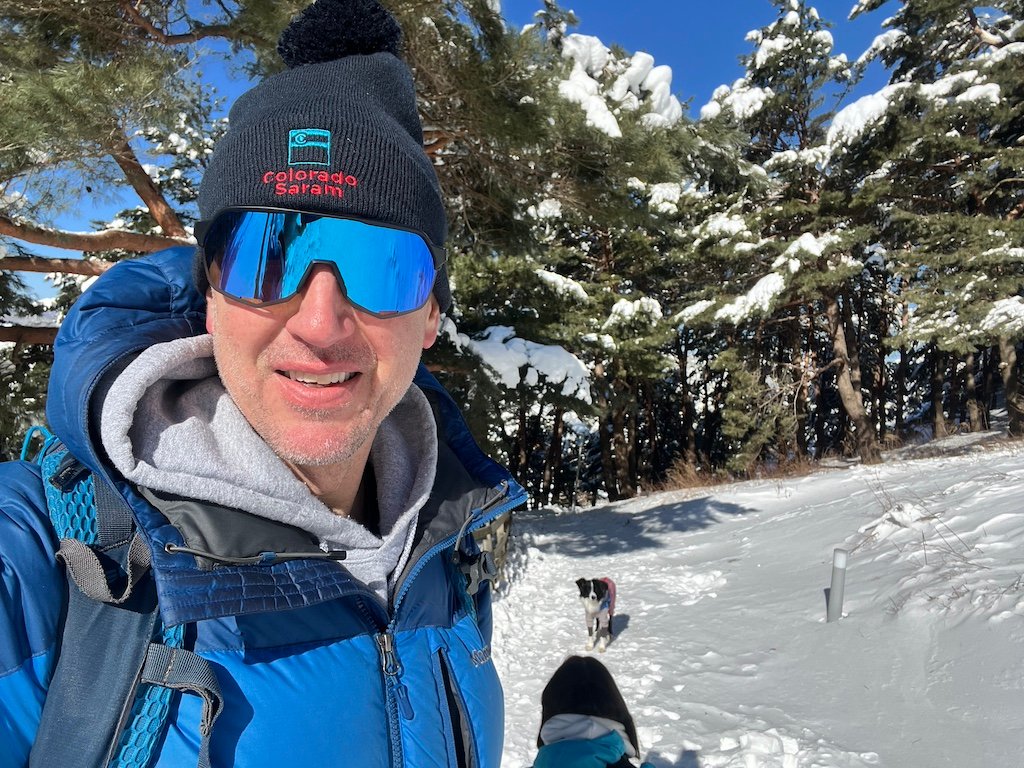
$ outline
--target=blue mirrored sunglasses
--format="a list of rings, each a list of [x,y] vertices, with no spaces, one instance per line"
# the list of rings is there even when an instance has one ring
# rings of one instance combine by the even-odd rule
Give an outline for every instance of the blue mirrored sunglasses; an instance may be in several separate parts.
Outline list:
[[[391,316],[415,311],[424,305],[431,294],[438,268],[444,263],[444,252],[417,232],[350,218],[285,210],[261,209],[228,209],[197,225],[196,232],[211,287],[219,293],[245,303],[262,306],[287,301],[300,290],[315,263],[332,266],[346,299],[360,310],[376,316]]]

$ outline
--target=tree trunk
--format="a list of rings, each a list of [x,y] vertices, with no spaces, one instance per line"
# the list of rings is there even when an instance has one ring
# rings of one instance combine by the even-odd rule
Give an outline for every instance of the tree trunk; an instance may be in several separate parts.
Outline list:
[[[540,498],[541,503],[548,504],[552,503],[552,490],[555,478],[561,465],[563,445],[564,424],[563,419],[564,409],[560,406],[556,406],[554,410],[552,432],[549,447],[547,452],[541,481]]]
[[[997,350],[992,347],[987,347],[982,354],[982,375],[981,392],[980,399],[986,424],[988,424],[991,410],[994,406],[996,393],[998,388],[996,381],[996,373],[998,368],[997,357]]]
[[[906,345],[901,345],[899,352],[899,359],[896,371],[893,394],[895,411],[894,418],[894,428],[896,436],[901,441],[905,439],[906,427],[905,423],[906,415],[906,390],[909,367],[908,351]]]
[[[1013,340],[1006,337],[1000,337],[998,341],[1000,357],[1000,376],[1002,381],[1008,415],[1008,434],[1013,437],[1018,437],[1024,435],[1024,403],[1021,398],[1016,348]]]
[[[837,295],[827,298],[827,314],[834,355],[841,361],[836,373],[836,382],[841,401],[853,427],[857,452],[864,464],[876,464],[881,462],[880,448],[875,436],[872,423],[864,406],[862,394],[853,384],[854,372],[859,380],[859,364],[855,363],[856,357],[848,348],[843,312]]]
[[[794,410],[795,414],[795,444],[797,453],[800,459],[806,459],[808,455],[807,430],[810,411],[809,396],[809,389],[812,379],[814,366],[813,349],[813,325],[807,322],[807,334],[800,334],[800,318],[803,313],[809,313],[811,308],[803,306],[794,321],[791,352],[792,361],[799,374],[799,384],[795,394]]]
[[[519,405],[517,438],[516,443],[516,451],[512,458],[512,466],[510,470],[514,476],[521,478],[525,478],[525,474],[528,456],[527,445],[528,421],[528,409],[525,395],[521,395]]]
[[[825,379],[829,372],[819,374],[815,401],[814,420],[813,424],[815,439],[814,459],[819,462],[827,449],[827,425],[828,421],[827,404],[827,394],[828,390]]]
[[[696,427],[696,410],[694,398],[690,390],[688,378],[688,347],[681,334],[677,339],[677,353],[679,364],[682,407],[681,412],[682,452],[683,459],[686,464],[695,467],[697,462]]]
[[[605,487],[609,500],[614,501],[621,498],[618,490],[616,469],[612,441],[614,430],[612,416],[610,412],[602,419],[599,432],[602,466],[602,474]]]
[[[967,414],[971,432],[978,432],[987,429],[986,413],[978,399],[978,395],[976,371],[976,359],[975,352],[971,351],[965,356],[963,378],[963,389],[965,397]]]
[[[611,439],[614,458],[614,470],[617,498],[629,498],[636,494],[631,484],[630,471],[630,443],[627,425],[628,415],[624,406],[620,405],[613,409],[611,416],[612,434]]]
[[[933,343],[931,354],[930,399],[932,409],[933,439],[938,439],[948,435],[948,427],[944,412],[945,364],[946,355],[941,352]]]
[[[608,398],[608,390],[609,384],[605,376],[605,370],[603,364],[596,364],[594,371],[594,385],[591,390],[595,393],[595,404],[600,415],[598,432],[601,460],[601,469],[604,486],[610,500],[619,500],[619,496],[616,478],[615,461],[612,444],[613,427],[612,420],[612,408]]]

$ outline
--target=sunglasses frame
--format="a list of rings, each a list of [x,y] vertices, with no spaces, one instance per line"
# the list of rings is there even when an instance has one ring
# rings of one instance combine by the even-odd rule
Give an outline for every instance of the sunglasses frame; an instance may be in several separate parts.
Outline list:
[[[216,287],[210,273],[210,262],[207,256],[204,242],[211,227],[221,215],[234,212],[248,213],[293,214],[308,215],[323,218],[352,221],[376,228],[411,233],[421,238],[431,254],[435,271],[435,283],[440,270],[447,264],[447,254],[443,247],[435,245],[426,234],[419,230],[398,225],[386,224],[362,217],[290,208],[263,206],[230,206],[220,210],[210,218],[198,221],[193,230],[203,262],[204,271],[210,288],[217,293],[231,300],[256,308],[272,306],[290,301],[300,293],[298,289],[287,297],[268,301],[262,301],[237,297]],[[420,306],[398,312],[375,312],[351,300],[344,279],[336,262],[329,259],[311,261],[298,284],[301,288],[308,278],[309,272],[317,263],[329,266],[334,272],[343,296],[350,304],[361,312],[380,318],[392,318],[418,311],[425,305],[433,291]]]

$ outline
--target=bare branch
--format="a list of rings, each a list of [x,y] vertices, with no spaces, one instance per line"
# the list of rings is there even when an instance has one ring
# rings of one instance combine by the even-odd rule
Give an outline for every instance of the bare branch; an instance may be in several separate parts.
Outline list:
[[[0,342],[13,342],[17,344],[53,344],[58,329],[54,327],[20,326],[15,325],[1,325],[0,330]]]
[[[975,12],[972,8],[968,8],[966,12],[967,13],[972,33],[983,43],[999,49],[1010,42],[1009,38],[1004,34],[1000,32],[993,32],[983,27],[980,22]]]
[[[159,28],[143,15],[136,5],[129,0],[122,0],[121,6],[127,16],[129,21],[142,30],[151,38],[165,45],[170,46],[193,43],[208,37],[221,37],[233,40],[247,40],[247,36],[239,34],[231,25],[226,24],[202,25],[192,28],[188,33],[170,34]]]
[[[99,232],[70,232],[53,229],[26,222],[18,222],[0,213],[0,235],[13,237],[34,244],[87,252],[93,252],[116,249],[140,252],[153,252],[174,246],[193,245],[194,241],[185,237],[176,238],[117,230],[110,230]]]
[[[122,170],[129,183],[146,205],[149,211],[166,236],[177,238],[186,238],[187,234],[176,212],[167,202],[161,190],[144,169],[124,135],[119,132],[112,140],[110,148],[111,156]]]
[[[451,132],[438,129],[424,129],[423,136],[424,149],[427,155],[433,160],[437,154],[443,150],[456,139]]]
[[[98,276],[107,270],[114,263],[90,259],[73,259],[30,256],[9,256],[0,260],[0,266],[3,270],[27,272],[74,274],[89,276]]]

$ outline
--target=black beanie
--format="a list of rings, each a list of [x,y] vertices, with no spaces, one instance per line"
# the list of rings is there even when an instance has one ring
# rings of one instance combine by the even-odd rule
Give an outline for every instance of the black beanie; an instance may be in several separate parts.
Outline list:
[[[217,145],[199,186],[198,205],[201,218],[206,221],[228,207],[276,207],[355,217],[421,231],[437,246],[444,245],[447,223],[438,178],[424,149],[411,70],[399,57],[401,31],[395,19],[375,0],[317,0],[290,23],[279,39],[278,50],[289,69],[268,78],[238,98],[229,113],[228,131]],[[449,308],[451,300],[446,267],[441,266],[432,290],[443,312]],[[205,271],[199,263],[196,272],[201,291],[206,289]]]

